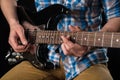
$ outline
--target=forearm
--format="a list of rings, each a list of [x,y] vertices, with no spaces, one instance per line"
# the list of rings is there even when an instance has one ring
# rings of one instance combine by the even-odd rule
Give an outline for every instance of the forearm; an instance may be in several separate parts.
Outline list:
[[[108,21],[103,27],[101,30],[101,31],[105,31],[110,32],[111,31],[112,32],[116,32],[120,31],[120,17],[116,17],[118,18],[113,18],[109,20]]]
[[[19,22],[18,19],[16,12],[16,8],[17,4],[16,0],[1,0],[1,9],[9,24],[10,25],[14,24],[15,23]],[[6,7],[6,5],[7,5],[7,6]]]

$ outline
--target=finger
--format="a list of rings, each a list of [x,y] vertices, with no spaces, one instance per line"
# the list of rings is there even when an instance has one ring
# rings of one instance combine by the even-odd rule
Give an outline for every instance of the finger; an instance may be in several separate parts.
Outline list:
[[[82,28],[81,30],[79,26],[75,26],[76,31],[82,31]]]
[[[68,55],[69,54],[68,50],[67,50],[65,45],[63,44],[62,43],[61,47],[65,55]]]
[[[88,47],[86,46],[81,46],[81,50],[86,51],[88,50]]]
[[[71,55],[73,52],[74,51],[71,52],[72,49],[74,49],[74,44],[73,43],[69,41],[70,42],[64,43],[64,46],[67,52],[67,54]]]
[[[75,32],[76,32],[75,26],[74,28],[71,24],[69,27],[70,31]]]
[[[87,47],[81,46],[80,47],[79,51],[74,53],[74,55],[79,56],[83,56],[87,51]],[[76,50],[75,49],[75,51],[76,51]],[[76,53],[77,53],[77,54],[76,55]]]
[[[74,43],[73,42],[69,40],[69,36],[67,36],[67,38],[63,36],[61,36],[62,39],[64,44],[65,44],[68,50],[72,48],[73,46],[74,48]]]
[[[26,39],[24,30],[19,30],[21,31],[17,31],[19,32],[17,33],[20,39],[20,40],[23,45],[27,45],[28,43]]]
[[[67,43],[69,41],[68,38],[69,36],[66,37],[62,36],[61,35],[61,39],[63,40],[63,43]]]
[[[20,47],[18,44],[17,38],[13,36],[10,36],[9,41],[10,46],[11,45],[14,50],[23,48],[22,44]]]
[[[15,40],[14,38],[10,40],[9,43],[15,52],[21,52],[25,51],[25,47],[27,46],[22,45],[18,45],[17,40],[16,42],[16,38]]]
[[[69,46],[71,47],[75,45],[74,44],[73,42],[69,40],[70,38],[69,34],[67,37],[61,36],[61,37],[63,41],[63,43],[64,43]]]
[[[82,31],[79,26],[74,26],[70,25],[69,28],[72,32],[81,31]]]
[[[30,51],[29,46],[28,44],[27,46],[23,46],[23,48],[20,47],[22,46],[18,46],[18,49],[14,50],[17,52],[23,52]]]

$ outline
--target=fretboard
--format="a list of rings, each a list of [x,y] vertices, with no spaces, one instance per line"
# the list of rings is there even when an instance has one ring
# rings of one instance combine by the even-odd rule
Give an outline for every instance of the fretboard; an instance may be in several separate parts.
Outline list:
[[[61,44],[62,41],[60,37],[62,35],[67,36],[65,35],[70,35],[71,38],[74,39],[75,42],[81,45],[88,46],[103,47],[107,47],[120,48],[120,33],[114,32],[66,32],[54,31],[50,31],[44,30],[46,31],[37,31],[36,34],[36,38],[35,43],[39,43],[52,44]]]

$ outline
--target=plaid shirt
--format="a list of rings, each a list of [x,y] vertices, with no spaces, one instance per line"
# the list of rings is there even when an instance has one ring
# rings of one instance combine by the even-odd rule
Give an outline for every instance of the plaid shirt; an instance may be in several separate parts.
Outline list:
[[[102,11],[106,12],[105,13],[105,16],[106,20],[107,20],[114,17],[120,17],[120,0],[35,0],[35,3],[37,11],[39,11],[50,5],[55,4],[61,4],[80,14],[73,15],[79,20],[77,21],[71,16],[69,16],[61,20],[57,26],[57,29],[61,31],[69,31],[68,25],[75,25],[79,26],[82,30],[91,31],[99,31],[101,29],[102,17]],[[49,45],[48,48],[50,50],[49,55],[49,61],[50,61],[56,64],[59,64],[60,57],[62,59],[64,66],[66,76],[66,80],[68,80],[72,79],[84,70],[90,67],[91,65],[101,63],[106,63],[108,60],[106,53],[107,53],[107,49],[105,48],[96,48],[95,50],[88,53],[86,53],[86,55],[82,57],[76,57],[72,56],[64,55],[63,51],[61,50],[61,46],[59,45]],[[58,47],[59,49],[59,53],[56,53],[55,51]],[[94,26],[95,25],[97,26]]]

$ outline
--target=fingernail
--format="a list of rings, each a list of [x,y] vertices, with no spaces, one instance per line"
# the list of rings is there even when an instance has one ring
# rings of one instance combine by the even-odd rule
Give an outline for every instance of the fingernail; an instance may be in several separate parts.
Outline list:
[[[71,27],[71,25],[68,26]]]
[[[24,40],[23,45],[26,45],[28,43],[25,41]]]

